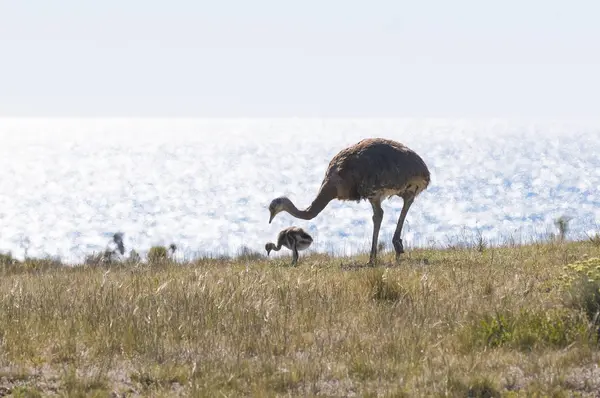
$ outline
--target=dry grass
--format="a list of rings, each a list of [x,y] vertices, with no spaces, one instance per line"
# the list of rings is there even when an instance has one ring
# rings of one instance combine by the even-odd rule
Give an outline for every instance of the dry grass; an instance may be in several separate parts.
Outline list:
[[[412,250],[400,265],[390,266],[392,255],[383,255],[383,265],[374,269],[348,266],[367,262],[367,258],[341,259],[319,255],[303,256],[297,268],[287,267],[288,258],[270,259],[206,260],[188,264],[159,263],[151,266],[103,267],[4,266],[0,279],[0,394],[28,397],[56,394],[74,396],[248,396],[315,395],[340,396],[529,396],[536,393],[545,396],[593,395],[600,387],[599,353],[593,320],[580,305],[582,290],[564,288],[559,279],[566,263],[600,255],[600,246],[587,242],[558,242],[502,248],[435,250]]]

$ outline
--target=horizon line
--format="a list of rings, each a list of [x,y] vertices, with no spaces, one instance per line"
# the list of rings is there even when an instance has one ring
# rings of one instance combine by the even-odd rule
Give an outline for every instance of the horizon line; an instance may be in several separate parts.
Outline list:
[[[293,120],[316,121],[329,120],[333,121],[366,120],[395,121],[448,121],[452,122],[463,121],[483,121],[490,122],[494,121],[513,122],[574,123],[600,123],[600,118],[566,118],[499,116],[155,116],[151,115],[145,116],[42,116],[38,115],[28,116],[13,116],[0,114],[0,121],[115,121],[275,121],[286,121]]]

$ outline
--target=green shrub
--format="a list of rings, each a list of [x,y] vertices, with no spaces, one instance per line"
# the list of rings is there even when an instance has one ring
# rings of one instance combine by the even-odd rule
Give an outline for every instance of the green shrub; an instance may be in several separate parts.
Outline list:
[[[600,325],[599,319],[600,311],[600,258],[592,258],[571,263],[564,267],[564,271],[561,276],[562,288],[566,293],[569,306],[583,311],[587,316],[588,320],[598,328]]]
[[[147,257],[149,262],[152,263],[156,263],[166,261],[168,257],[168,251],[166,247],[162,246],[152,246],[148,252]]]
[[[529,351],[538,347],[544,347],[563,348],[576,341],[587,338],[588,334],[588,326],[586,320],[578,313],[570,311],[565,308],[554,308],[543,310],[524,309],[517,313],[506,312],[493,314],[485,314],[474,321],[469,332],[468,345],[478,347],[489,347],[493,348],[503,346],[517,349],[523,351]]]
[[[600,282],[600,258],[594,257],[586,260],[582,260],[572,263],[571,263],[564,267],[564,271],[561,277],[562,280],[567,286],[576,280],[584,277],[591,282]]]

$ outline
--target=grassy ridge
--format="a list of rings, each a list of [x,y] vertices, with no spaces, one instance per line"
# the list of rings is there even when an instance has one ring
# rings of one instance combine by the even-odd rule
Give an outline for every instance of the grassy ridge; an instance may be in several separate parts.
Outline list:
[[[552,242],[534,245],[483,249],[411,250],[400,265],[391,266],[392,254],[383,254],[381,266],[373,269],[352,266],[366,262],[367,257],[335,258],[319,255],[301,257],[298,268],[289,268],[289,259],[205,260],[187,264],[165,262],[114,267],[64,267],[21,264],[0,266],[0,394],[9,392],[16,396],[40,396],[54,393],[75,396],[174,396],[178,395],[223,396],[329,395],[333,396],[529,396],[534,393],[566,397],[576,393],[593,396],[600,387],[599,355],[595,311],[597,286],[586,278],[565,279],[565,275],[577,276],[578,267],[564,268],[574,262],[600,256],[600,246],[589,242]]]

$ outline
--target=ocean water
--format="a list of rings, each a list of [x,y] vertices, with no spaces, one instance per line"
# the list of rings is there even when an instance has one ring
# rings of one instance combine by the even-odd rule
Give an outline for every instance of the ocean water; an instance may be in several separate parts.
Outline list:
[[[316,195],[331,157],[340,150],[366,137],[385,137],[401,141],[420,154],[429,167],[433,178],[428,189],[416,199],[408,215],[403,236],[405,247],[443,245],[479,234],[493,243],[511,236],[521,240],[533,239],[554,230],[554,219],[564,215],[571,217],[569,237],[581,237],[600,230],[600,124],[522,122],[501,120],[345,119],[0,119],[0,249],[22,259],[26,248],[29,256],[55,256],[67,261],[80,261],[88,254],[104,249],[115,231],[123,231],[126,248],[145,253],[152,245],[176,243],[181,258],[209,254],[234,254],[243,246],[264,253],[265,242],[274,240],[281,229],[294,224],[305,228],[316,239],[310,251],[350,254],[368,250],[372,233],[371,208],[368,202],[332,202],[318,217],[306,222],[281,212],[269,225],[268,202],[280,195],[288,195],[300,209],[308,206]],[[399,197],[383,202],[384,216],[379,239],[389,246],[403,202]]]

